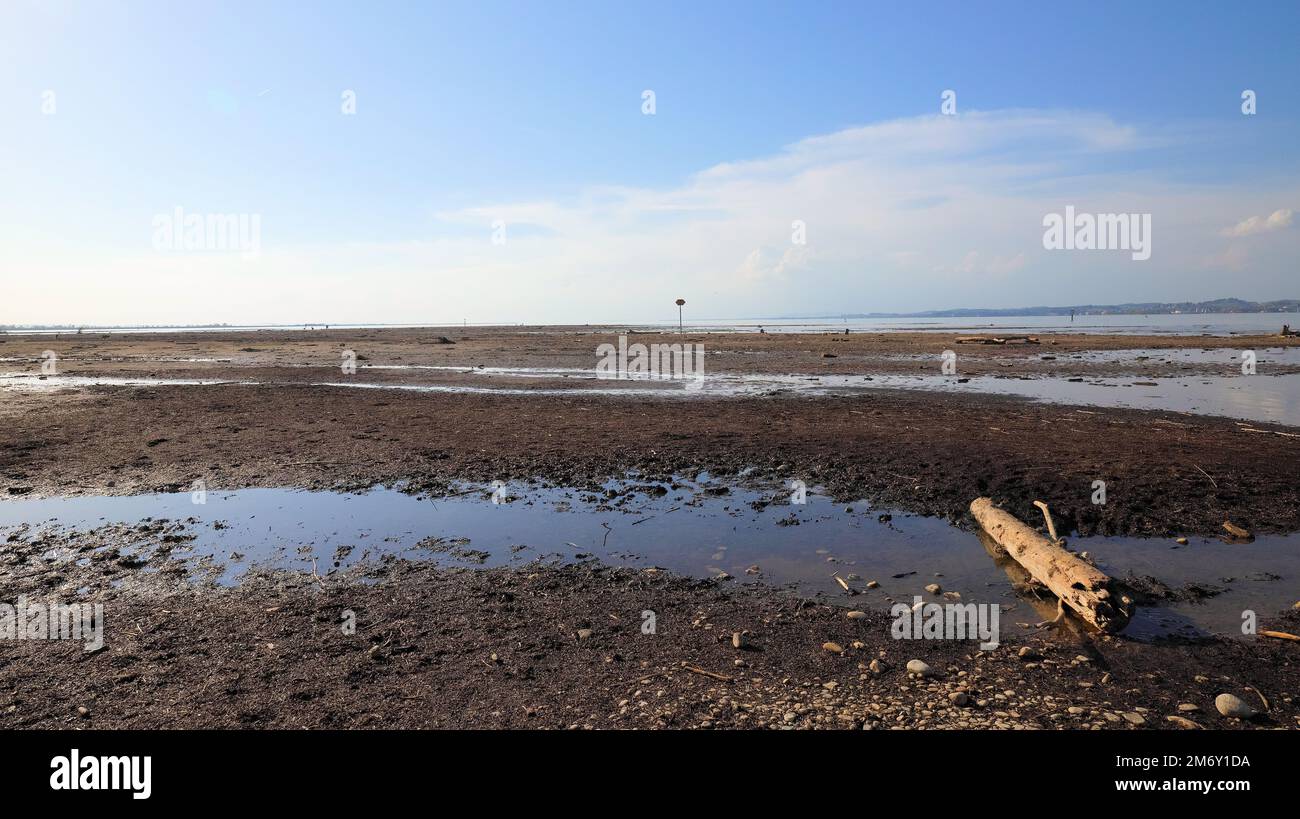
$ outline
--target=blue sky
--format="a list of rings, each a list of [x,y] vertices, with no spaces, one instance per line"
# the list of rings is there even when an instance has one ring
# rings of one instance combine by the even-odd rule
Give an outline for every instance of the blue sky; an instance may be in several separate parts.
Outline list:
[[[633,3],[42,3],[10,0],[0,28],[0,98],[8,115],[0,132],[0,269],[8,296],[0,305],[0,323],[540,321],[633,321],[671,318],[678,295],[701,317],[1182,299],[1296,297],[1300,196],[1300,4],[1096,3],[1064,9],[1035,4]],[[1048,252],[1041,245],[1043,215],[1071,205],[1094,212],[1151,212],[1153,254],[1145,263],[1115,251]],[[154,219],[180,206],[189,214],[247,214],[259,218],[258,254],[156,248]],[[957,116],[940,115],[940,94],[956,91]],[[1242,89],[1256,92],[1258,113],[1241,114]],[[345,89],[356,94],[356,114],[340,111]],[[794,221],[805,224],[806,245],[791,241]],[[655,93],[655,114],[641,113],[646,89]],[[493,243],[493,225],[504,223],[505,243]]]

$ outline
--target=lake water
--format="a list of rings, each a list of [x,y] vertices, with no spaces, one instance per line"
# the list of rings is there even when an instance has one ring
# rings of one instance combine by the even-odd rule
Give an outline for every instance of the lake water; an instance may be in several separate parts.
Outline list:
[[[1225,314],[1081,315],[1072,319],[1068,316],[992,316],[970,317],[837,319],[832,317],[811,319],[768,319],[685,322],[692,329],[738,332],[757,332],[760,327],[770,332],[806,332],[817,333],[840,332],[847,328],[854,332],[941,331],[966,331],[972,334],[1000,331],[1010,333],[1094,333],[1150,335],[1210,335],[1214,336],[1276,334],[1285,323],[1294,328],[1300,327],[1300,313],[1235,313]],[[675,324],[662,323],[654,326],[675,328]]]
[[[685,326],[693,329],[732,332],[757,332],[761,327],[773,332],[837,332],[847,328],[860,332],[968,330],[972,333],[999,330],[1003,331],[1199,335],[1215,335],[1277,333],[1283,323],[1300,327],[1300,313],[1234,313],[1225,314],[1079,315],[1072,322],[1069,316],[990,316],[949,318],[880,318],[850,319],[829,317],[762,319],[714,319],[685,321]],[[292,331],[330,329],[441,329],[503,327],[522,327],[535,328],[540,325],[453,322],[436,324],[317,324],[204,327],[139,327],[85,328],[83,332],[99,334],[208,333],[262,331]],[[551,325],[559,329],[578,326],[623,326],[647,329],[677,329],[676,321],[621,322],[617,321],[593,321],[578,325]],[[12,334],[36,335],[74,335],[75,329],[20,329],[8,330]]]

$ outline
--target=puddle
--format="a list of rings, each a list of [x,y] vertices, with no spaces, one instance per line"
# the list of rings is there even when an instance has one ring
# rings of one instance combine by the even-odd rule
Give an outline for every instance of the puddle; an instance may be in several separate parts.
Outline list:
[[[849,375],[783,375],[707,374],[697,388],[687,389],[682,381],[620,380],[599,380],[591,370],[568,371],[564,377],[592,382],[591,388],[512,387],[328,382],[324,386],[433,392],[469,392],[526,395],[575,395],[600,391],[631,395],[739,397],[789,392],[816,395],[848,394],[873,389],[906,389],[1019,396],[1040,401],[1089,406],[1160,410],[1219,416],[1265,423],[1300,426],[1300,374],[1276,375],[1195,376],[1147,379],[1142,377],[1090,378],[1073,381],[1057,378],[982,376],[960,380],[963,376]],[[561,371],[496,368],[472,371],[483,376],[541,377]]]
[[[1153,365],[1182,364],[1189,366],[1224,364],[1223,375],[1090,377],[1015,376],[1010,373],[967,377],[961,375],[847,374],[790,374],[706,373],[702,378],[662,379],[650,376],[627,379],[604,378],[591,368],[477,367],[434,365],[362,365],[355,379],[314,383],[310,386],[440,393],[486,393],[537,396],[567,396],[606,393],[629,397],[737,397],[781,394],[842,395],[877,389],[904,389],[1018,396],[1034,400],[1076,405],[1170,411],[1226,417],[1256,422],[1300,426],[1300,373],[1267,374],[1269,363],[1292,364],[1283,347],[1257,351],[1258,375],[1240,375],[1240,352],[1219,347],[1193,350],[1144,350],[1098,351],[1060,356],[1100,363],[1150,360]],[[0,390],[46,391],[91,386],[132,387],[255,385],[275,386],[286,382],[221,379],[184,379],[67,375],[40,376],[27,372],[0,373]],[[366,371],[441,372],[458,379],[448,383],[388,383],[363,381]],[[466,384],[463,375],[482,384]]]
[[[737,489],[716,497],[706,485],[685,481],[663,494],[644,490],[609,501],[588,491],[514,486],[507,489],[513,499],[494,505],[485,489],[443,498],[418,497],[385,488],[353,495],[271,488],[209,493],[205,504],[193,504],[190,494],[0,500],[0,541],[16,526],[30,524],[29,536],[49,526],[87,531],[111,523],[137,524],[145,519],[187,521],[185,532],[196,536],[191,549],[174,553],[196,561],[208,557],[224,568],[219,583],[234,584],[252,566],[329,571],[392,554],[451,565],[520,565],[536,560],[565,562],[594,557],[612,565],[655,566],[703,578],[726,571],[737,584],[756,580],[818,594],[837,604],[888,609],[892,600],[909,602],[931,582],[961,594],[963,603],[1003,603],[1002,627],[1008,633],[1051,616],[1055,603],[1031,603],[1013,593],[1010,576],[989,557],[976,534],[951,527],[939,519],[890,513],[853,503],[853,512],[823,496],[809,494],[807,504],[766,503],[773,495]],[[1088,551],[1111,576],[1152,575],[1174,589],[1192,583],[1228,589],[1202,602],[1142,608],[1126,633],[1144,640],[1169,635],[1240,634],[1242,610],[1251,608],[1264,617],[1292,604],[1300,575],[1300,535],[1264,536],[1245,546],[1201,538],[1177,549],[1171,541],[1134,538],[1073,539],[1071,548]],[[837,574],[862,593],[847,597],[832,576]],[[867,580],[879,581],[879,589],[866,589]]]
[[[1052,356],[1061,361],[1078,361],[1131,364],[1138,363],[1188,365],[1223,365],[1225,373],[1241,369],[1243,350],[1234,348],[1207,347],[1170,349],[1140,348],[1083,351],[1075,353],[1056,353],[1045,351],[1036,357]],[[1300,363],[1300,355],[1289,353],[1290,347],[1267,347],[1253,350],[1258,365]]]
[[[62,375],[40,376],[21,373],[2,373],[0,377],[0,389],[12,389],[36,392],[56,390],[71,387],[108,386],[143,387],[174,386],[254,385],[259,382],[215,379],[172,379],[141,377],[82,376]]]

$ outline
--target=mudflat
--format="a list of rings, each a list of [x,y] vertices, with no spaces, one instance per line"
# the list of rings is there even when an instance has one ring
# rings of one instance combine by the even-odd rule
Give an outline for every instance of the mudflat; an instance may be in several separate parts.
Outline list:
[[[201,478],[211,489],[263,486],[350,488],[405,482],[421,490],[459,480],[490,481],[533,476],[578,487],[635,471],[661,477],[693,470],[820,485],[844,501],[865,498],[887,506],[963,521],[971,498],[990,494],[1017,515],[1037,518],[1032,500],[1045,499],[1066,525],[1082,534],[1219,534],[1226,519],[1257,532],[1300,530],[1300,438],[1294,428],[1189,413],[1072,406],[991,395],[874,388],[864,379],[851,394],[684,395],[681,386],[659,381],[663,394],[617,395],[620,390],[648,382],[584,378],[555,368],[593,371],[598,347],[620,330],[447,330],[389,330],[115,336],[9,337],[0,348],[11,372],[37,379],[43,350],[56,350],[58,372],[47,390],[0,392],[0,492],[11,494],[106,494],[179,491]],[[885,367],[934,374],[954,339],[935,333],[860,335],[636,335],[640,343],[705,343],[709,374],[756,372],[813,375],[830,367],[868,379]],[[1178,366],[1220,375],[1238,366],[1231,360],[1172,365],[1146,351],[1093,361],[1068,357],[1097,351],[1290,348],[1297,339],[1068,335],[1030,346],[960,345],[961,375],[1013,365],[1017,376],[1060,379],[1101,372],[1151,378]],[[547,373],[494,377],[478,367],[552,369]],[[94,386],[94,378],[145,378],[136,386]],[[359,358],[355,374],[341,372],[341,349]],[[1093,504],[1094,480],[1107,483],[1106,504]],[[149,384],[148,379],[232,382],[218,384]],[[59,376],[86,379],[59,387]],[[363,389],[388,385],[417,389]]]
[[[957,344],[953,334],[658,334],[611,328],[463,328],[0,337],[0,494],[11,497],[132,494],[267,487],[356,490],[383,484],[435,496],[460,484],[527,479],[590,490],[631,474],[646,483],[702,472],[743,485],[784,486],[797,480],[839,499],[940,517],[969,528],[968,504],[985,494],[1031,524],[1042,520],[1033,500],[1049,502],[1059,528],[1087,535],[1220,536],[1225,520],[1254,533],[1300,531],[1300,440],[1294,427],[1196,413],[1062,404],[1004,396],[876,387],[877,375],[937,375],[947,349],[957,352],[956,375],[1044,379],[1218,377],[1239,373],[1240,351],[1279,351],[1269,374],[1294,374],[1286,356],[1296,338],[1042,335],[1038,344]],[[8,532],[3,572],[12,595],[61,593],[73,585],[106,604],[106,650],[22,643],[0,670],[0,724],[31,727],[90,721],[97,726],[762,727],[1174,727],[1178,714],[1205,726],[1297,726],[1297,644],[1261,638],[1157,644],[1053,630],[982,652],[974,643],[892,641],[883,611],[849,621],[843,607],[763,586],[593,564],[451,569],[397,559],[347,573],[256,572],[232,588],[197,582],[178,570],[161,531],[150,527],[120,545],[150,545],[143,559],[90,559],[75,571],[52,572],[42,561],[50,548],[87,557],[123,534],[102,530],[52,539],[33,530]],[[709,375],[854,379],[853,387],[828,394],[776,387],[761,393],[679,395],[668,382],[655,391],[618,394],[640,382],[592,380],[597,347],[621,335],[636,343],[704,343]],[[1215,713],[1212,699],[1225,690],[1253,700],[1260,716],[1241,724]],[[1261,627],[1296,632],[1295,611],[1261,612]],[[337,626],[345,608],[357,614],[357,633],[345,636]],[[927,661],[934,676],[908,675],[910,658]],[[653,636],[640,631],[643,610],[658,614]],[[732,646],[732,632],[748,632],[743,650]],[[1097,480],[1105,482],[1105,503],[1094,503]],[[47,349],[58,359],[41,380]]]

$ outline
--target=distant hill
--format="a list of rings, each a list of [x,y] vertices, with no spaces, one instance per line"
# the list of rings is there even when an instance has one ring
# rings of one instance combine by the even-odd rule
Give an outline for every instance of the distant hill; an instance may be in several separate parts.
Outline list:
[[[1200,302],[1156,303],[1130,303],[1114,305],[1080,305],[1053,307],[1043,306],[1020,308],[982,309],[953,309],[906,313],[876,313],[838,314],[816,317],[881,318],[966,317],[1016,316],[1097,315],[1205,314],[1222,313],[1300,313],[1300,300],[1291,299],[1262,302],[1256,302],[1233,298],[1226,298]]]

